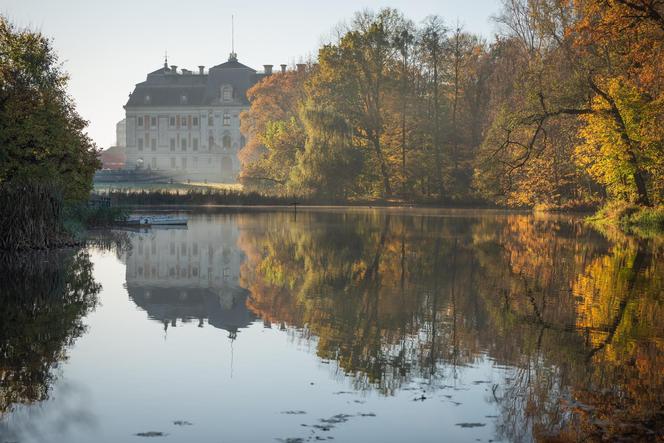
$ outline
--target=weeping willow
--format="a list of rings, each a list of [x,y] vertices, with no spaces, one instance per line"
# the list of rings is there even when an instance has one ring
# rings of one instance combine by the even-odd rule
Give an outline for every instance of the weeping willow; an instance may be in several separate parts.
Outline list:
[[[291,174],[290,187],[293,192],[309,196],[313,195],[334,200],[347,197],[353,194],[354,179],[362,168],[360,153],[353,143],[352,131],[346,120],[338,113],[331,109],[308,103],[301,110],[301,118],[307,135],[307,139],[303,150],[297,153],[296,160],[296,166]]]

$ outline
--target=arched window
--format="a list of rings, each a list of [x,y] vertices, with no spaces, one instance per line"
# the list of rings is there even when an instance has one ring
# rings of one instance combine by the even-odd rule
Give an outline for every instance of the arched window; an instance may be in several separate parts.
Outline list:
[[[224,149],[230,149],[231,145],[231,139],[230,135],[226,134],[225,134],[222,139],[222,145]]]

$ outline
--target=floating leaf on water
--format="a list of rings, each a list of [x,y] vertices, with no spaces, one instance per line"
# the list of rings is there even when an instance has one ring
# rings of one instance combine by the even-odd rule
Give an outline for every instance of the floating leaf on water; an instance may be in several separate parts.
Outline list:
[[[146,432],[141,432],[134,434],[135,436],[142,437],[163,437],[169,435],[162,432],[156,431],[148,431]]]

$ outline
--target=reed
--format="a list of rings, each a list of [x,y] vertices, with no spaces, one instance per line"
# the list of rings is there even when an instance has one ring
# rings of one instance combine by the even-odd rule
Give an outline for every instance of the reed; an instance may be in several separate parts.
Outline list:
[[[231,189],[209,189],[170,190],[166,189],[136,190],[112,190],[102,195],[111,197],[118,205],[288,205],[295,201],[305,203],[304,199],[291,196],[277,196]]]
[[[6,182],[0,184],[0,250],[11,251],[33,249],[46,249],[68,245],[73,243],[72,237],[63,228],[64,197],[62,192],[56,185],[32,182]]]

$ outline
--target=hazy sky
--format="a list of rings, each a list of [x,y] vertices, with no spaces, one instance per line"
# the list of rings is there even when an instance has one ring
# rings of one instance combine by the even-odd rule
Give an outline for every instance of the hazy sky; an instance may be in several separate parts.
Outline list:
[[[490,37],[495,29],[489,18],[498,11],[499,0],[402,0],[370,1],[336,0],[324,1],[286,0],[276,1],[254,0],[235,1],[221,0],[107,0],[0,0],[0,12],[19,25],[38,29],[54,40],[54,46],[71,77],[70,90],[83,117],[90,121],[89,133],[101,148],[106,148],[115,142],[115,123],[124,117],[123,106],[135,84],[144,80],[147,73],[163,65],[164,50],[168,50],[169,63],[195,70],[198,65],[210,66],[226,61],[231,45],[230,30],[231,14],[235,15],[235,47],[240,61],[258,70],[265,64],[294,63],[314,52],[336,24],[352,17],[355,11],[367,8],[376,10],[384,6],[396,7],[417,23],[430,14],[439,14],[450,24],[460,22],[467,30]]]

